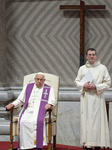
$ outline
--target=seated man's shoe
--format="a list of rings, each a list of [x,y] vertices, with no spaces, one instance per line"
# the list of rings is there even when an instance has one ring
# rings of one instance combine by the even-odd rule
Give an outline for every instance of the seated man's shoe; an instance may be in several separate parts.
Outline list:
[[[100,150],[100,147],[95,147],[95,150]]]
[[[35,148],[35,150],[41,150],[41,148]]]
[[[89,148],[85,147],[81,150],[92,150],[92,148]]]

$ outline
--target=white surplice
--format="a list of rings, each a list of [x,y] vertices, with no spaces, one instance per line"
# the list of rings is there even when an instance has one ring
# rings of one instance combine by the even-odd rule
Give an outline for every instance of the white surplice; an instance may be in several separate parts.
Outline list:
[[[110,145],[109,134],[109,130],[108,125],[106,108],[104,95],[104,91],[108,89],[111,83],[111,80],[108,72],[106,67],[98,62],[97,62],[92,65],[90,65],[87,61],[87,63],[79,68],[78,74],[74,82],[75,82],[75,84],[81,93],[81,109],[80,107],[81,115],[81,126],[80,133],[81,139],[80,141],[81,145],[89,147],[93,147],[97,146],[104,147],[109,147]],[[84,87],[83,89],[84,83],[81,82],[81,80],[85,75],[88,71],[89,70],[90,70],[94,79],[92,83],[96,86],[96,90],[89,91],[85,91]]]
[[[27,109],[26,107],[25,111],[22,116],[20,123],[20,148],[23,149],[28,149],[36,147],[35,143],[36,137],[37,118],[39,110],[43,88],[44,87],[40,88],[37,88],[35,84],[34,83],[34,87],[33,88],[29,99]],[[19,106],[25,102],[25,96],[26,86],[22,91],[17,99],[13,102],[14,106],[14,107],[18,107]],[[51,86],[48,102],[48,104],[50,104],[54,106],[56,103],[56,101],[53,88]],[[45,123],[44,123],[43,140],[43,145],[47,145],[45,130]]]

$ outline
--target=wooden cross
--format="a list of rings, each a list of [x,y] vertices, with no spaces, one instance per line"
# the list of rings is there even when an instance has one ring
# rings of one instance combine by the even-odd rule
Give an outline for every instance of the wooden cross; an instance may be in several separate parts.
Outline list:
[[[85,20],[85,10],[88,9],[105,9],[105,5],[85,5],[85,2],[84,2],[80,0],[80,5],[60,5],[60,9],[73,10],[79,9],[80,11],[80,65],[81,67],[84,63],[84,58],[85,54],[84,49],[84,34]],[[109,102],[106,102],[107,113],[108,121],[109,123]]]
[[[85,2],[84,2],[80,0],[80,5],[60,5],[60,9],[73,10],[79,9],[80,11],[80,66],[84,64],[84,58],[85,54],[84,49],[84,28],[85,24],[84,26],[85,22],[85,10],[88,9],[105,9],[105,5],[85,5]]]

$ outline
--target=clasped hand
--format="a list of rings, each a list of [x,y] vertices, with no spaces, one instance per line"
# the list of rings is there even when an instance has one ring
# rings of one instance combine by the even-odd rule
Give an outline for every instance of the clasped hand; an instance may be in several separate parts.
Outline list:
[[[92,90],[96,88],[97,87],[93,84],[89,84],[91,83],[89,82],[85,83],[84,86],[85,90]]]

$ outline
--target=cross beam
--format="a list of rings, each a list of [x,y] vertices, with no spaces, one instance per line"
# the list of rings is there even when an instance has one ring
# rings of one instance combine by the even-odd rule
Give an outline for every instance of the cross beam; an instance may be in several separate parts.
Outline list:
[[[85,56],[84,47],[84,37],[85,33],[84,35],[85,20],[85,10],[88,9],[105,9],[105,5],[85,5],[85,2],[81,1],[80,0],[80,5],[60,5],[60,9],[69,10],[75,10],[79,9],[80,11],[80,66],[84,64],[84,54]]]

